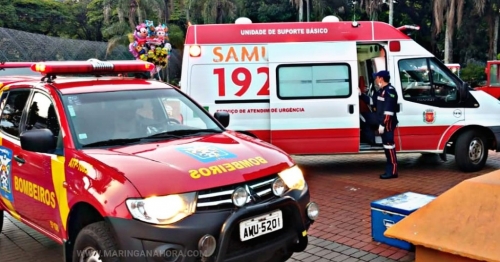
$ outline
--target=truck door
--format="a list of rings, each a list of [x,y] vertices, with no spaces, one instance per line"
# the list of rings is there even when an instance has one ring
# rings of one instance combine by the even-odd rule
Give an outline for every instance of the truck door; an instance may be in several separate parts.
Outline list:
[[[394,56],[393,63],[395,75],[392,84],[401,91],[399,100],[400,106],[400,111],[398,115],[399,123],[399,132],[402,151],[436,151],[443,148],[443,143],[441,139],[444,133],[448,131],[455,124],[465,119],[464,108],[459,108],[459,80],[447,67],[434,57]]]
[[[269,72],[266,45],[235,45],[202,45],[200,57],[189,57],[188,62],[189,78],[187,87],[181,87],[193,98],[212,114],[218,111],[225,111],[231,114],[230,123],[228,129],[239,131],[249,131],[265,141],[270,141],[269,92]]]
[[[359,152],[359,123],[358,66],[355,41],[338,43],[281,43],[268,45],[269,59],[271,111],[270,115],[271,123],[271,142],[291,154],[316,154],[349,153]]]

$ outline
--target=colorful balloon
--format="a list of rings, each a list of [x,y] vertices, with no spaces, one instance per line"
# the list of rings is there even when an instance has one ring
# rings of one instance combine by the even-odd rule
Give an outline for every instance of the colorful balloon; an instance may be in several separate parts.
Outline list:
[[[155,72],[158,72],[163,67],[167,66],[172,48],[168,37],[168,27],[164,24],[159,24],[155,28],[153,21],[149,20],[145,20],[145,22],[137,25],[133,34],[129,35],[130,42],[129,47],[129,51],[134,57],[136,59],[150,62],[156,65]]]

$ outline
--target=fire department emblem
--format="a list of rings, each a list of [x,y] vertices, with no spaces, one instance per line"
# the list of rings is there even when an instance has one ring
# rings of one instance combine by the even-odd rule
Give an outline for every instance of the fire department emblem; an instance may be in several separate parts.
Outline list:
[[[11,165],[12,155],[12,151],[9,149],[4,147],[0,147],[0,196],[12,202],[13,202],[12,181]]]
[[[195,146],[179,147],[178,149],[179,151],[192,157],[201,162],[206,163],[214,162],[219,160],[236,158],[237,156],[232,153],[217,147],[209,145],[204,145],[200,146],[199,145]]]
[[[423,114],[423,119],[425,123],[430,124],[434,123],[435,121],[436,116],[436,112],[434,110],[430,109],[426,110],[425,110]]]

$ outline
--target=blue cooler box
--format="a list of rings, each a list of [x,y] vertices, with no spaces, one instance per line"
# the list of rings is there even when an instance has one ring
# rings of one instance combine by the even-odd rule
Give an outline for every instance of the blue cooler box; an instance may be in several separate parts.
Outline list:
[[[372,237],[375,241],[406,250],[412,250],[414,246],[410,243],[392,238],[385,237],[384,233],[386,229],[395,224],[416,210],[424,206],[436,198],[435,196],[425,195],[411,192],[407,192],[402,194],[375,201],[371,203],[371,223]]]

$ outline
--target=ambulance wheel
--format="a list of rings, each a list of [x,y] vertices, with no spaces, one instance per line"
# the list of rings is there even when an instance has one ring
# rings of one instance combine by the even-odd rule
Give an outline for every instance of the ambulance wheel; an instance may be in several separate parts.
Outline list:
[[[0,210],[0,233],[2,232],[4,217],[4,211],[2,210]]]
[[[101,221],[86,226],[78,233],[73,250],[73,262],[119,262],[121,258],[112,256],[118,253],[113,251],[118,251],[118,247],[114,238],[113,239],[113,234],[107,222]],[[110,252],[109,254],[104,254],[103,250]]]
[[[484,136],[474,130],[470,130],[465,132],[459,136],[456,142],[455,151],[455,157],[456,163],[460,170],[467,172],[473,172],[481,170],[485,165],[488,155],[488,150],[486,146],[486,140]]]

